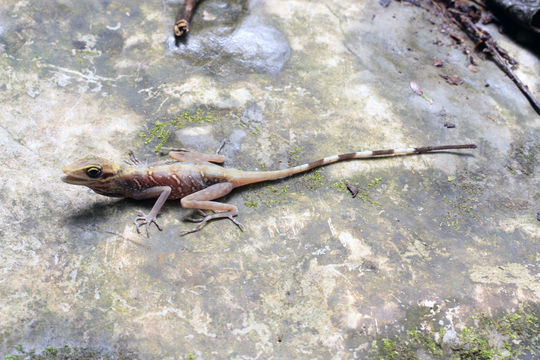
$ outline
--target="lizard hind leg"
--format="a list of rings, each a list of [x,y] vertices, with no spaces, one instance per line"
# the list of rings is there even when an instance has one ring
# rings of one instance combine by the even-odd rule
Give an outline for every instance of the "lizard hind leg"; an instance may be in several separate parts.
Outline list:
[[[217,154],[205,154],[191,151],[186,149],[180,148],[170,148],[169,157],[177,161],[182,162],[189,162],[200,163],[198,162],[209,163],[222,164],[225,160],[225,156]]]
[[[223,218],[227,218],[235,224],[243,231],[244,226],[233,217],[238,215],[238,210],[236,206],[229,204],[211,201],[224,196],[231,192],[234,187],[232,183],[225,182],[212,185],[207,188],[187,196],[181,199],[181,203],[182,207],[187,208],[203,210],[213,210],[217,212],[215,213],[207,215],[200,219],[188,219],[199,223],[198,225],[191,229],[181,233],[182,236],[198,231],[209,221]]]
[[[144,164],[137,158],[132,150],[129,150],[128,153],[129,159],[124,161],[126,164],[134,166],[143,166]]]

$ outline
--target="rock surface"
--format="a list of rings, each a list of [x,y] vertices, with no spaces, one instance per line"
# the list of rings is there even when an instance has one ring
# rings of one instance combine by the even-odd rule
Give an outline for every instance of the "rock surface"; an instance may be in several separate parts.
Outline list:
[[[66,345],[143,359],[211,358],[258,359],[282,358],[339,359],[363,358],[378,351],[372,341],[426,326],[434,318],[443,329],[460,329],[473,314],[515,310],[523,303],[538,307],[540,296],[540,224],[536,219],[539,201],[539,118],[510,80],[491,62],[478,59],[478,72],[469,71],[463,49],[440,31],[440,20],[421,9],[394,1],[386,9],[374,1],[246,1],[204,0],[198,8],[188,40],[173,49],[172,26],[179,3],[140,0],[87,2],[3,0],[0,4],[0,214],[0,354],[16,353],[16,344],[38,350]],[[150,240],[135,233],[132,223],[138,209],[148,210],[153,203],[103,198],[84,188],[61,183],[62,166],[89,153],[122,161],[131,149],[142,159],[157,160],[154,150],[161,140],[148,137],[159,126],[171,133],[164,146],[188,147],[210,153],[225,139],[226,166],[248,169],[278,169],[334,154],[359,150],[474,142],[480,147],[474,151],[347,162],[291,179],[239,189],[223,200],[238,205],[245,233],[228,221],[211,222],[201,232],[180,238],[179,233],[192,224],[181,221],[187,213],[176,201],[166,205],[159,216],[164,232],[153,228]],[[520,63],[518,74],[540,98],[540,61],[531,52],[489,28]],[[455,72],[464,83],[451,87],[438,75]],[[361,191],[353,200],[343,183],[355,184]],[[418,83],[424,97],[411,91],[410,82]],[[432,65],[434,57],[445,63],[441,69]]]

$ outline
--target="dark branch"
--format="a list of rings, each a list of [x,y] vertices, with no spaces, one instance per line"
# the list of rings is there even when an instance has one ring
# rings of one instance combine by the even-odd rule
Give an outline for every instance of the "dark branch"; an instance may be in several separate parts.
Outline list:
[[[493,60],[499,67],[516,85],[525,96],[535,111],[540,115],[540,103],[535,98],[527,86],[519,78],[515,73],[512,68],[515,63],[501,47],[496,43],[488,32],[479,28],[467,15],[456,9],[449,9],[449,11],[466,34],[479,45],[484,45],[484,52],[489,54]]]
[[[489,55],[498,66],[515,84],[524,95],[536,112],[540,115],[540,104],[528,88],[519,78],[514,71],[514,67],[518,63],[501,47],[500,47],[488,32],[478,27],[476,24],[481,13],[477,7],[471,4],[475,4],[482,8],[486,7],[483,0],[472,0],[468,2],[464,0],[426,0],[432,3],[431,9],[438,15],[449,20],[461,28],[475,44],[475,48],[479,48]],[[424,9],[429,10],[430,8],[418,3],[416,5]],[[399,0],[414,3],[418,1],[403,0]]]
[[[185,34],[189,32],[191,19],[195,8],[199,0],[186,0],[178,13],[174,27],[174,33],[177,40]]]

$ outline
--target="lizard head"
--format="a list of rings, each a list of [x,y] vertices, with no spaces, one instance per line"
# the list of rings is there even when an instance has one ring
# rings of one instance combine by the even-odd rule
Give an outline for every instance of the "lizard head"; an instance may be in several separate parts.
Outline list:
[[[66,174],[60,179],[63,181],[70,184],[81,185],[87,186],[93,189],[99,188],[110,183],[110,181],[115,179],[121,168],[119,165],[103,158],[93,156],[89,156],[76,161],[71,164],[64,167],[62,171]]]

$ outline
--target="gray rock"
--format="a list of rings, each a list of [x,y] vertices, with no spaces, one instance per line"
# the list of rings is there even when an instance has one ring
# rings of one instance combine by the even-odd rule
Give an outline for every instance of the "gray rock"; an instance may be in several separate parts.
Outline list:
[[[225,74],[238,72],[235,68],[248,69],[259,73],[278,74],[290,57],[290,48],[286,36],[276,28],[263,22],[259,15],[251,15],[243,19],[239,25],[233,24],[219,24],[212,28],[208,28],[198,33],[191,32],[183,43],[176,44],[173,36],[168,37],[167,44],[169,50],[191,62],[203,63],[210,71],[221,74]]]
[[[227,39],[224,45],[224,51],[231,55],[233,61],[257,72],[275,74],[279,73],[290,56],[290,49],[285,35],[275,28],[261,23],[257,16],[251,16],[246,18],[239,28]]]
[[[451,329],[447,330],[442,339],[442,343],[443,347],[448,347],[452,349],[455,349],[459,347],[461,343],[456,331],[454,329]]]
[[[516,294],[537,304],[540,300],[537,258],[539,158],[538,135],[540,120],[510,80],[492,62],[478,59],[479,73],[468,71],[462,49],[438,29],[438,18],[418,8],[394,2],[390,12],[376,1],[248,0],[203,0],[186,43],[164,57],[164,41],[169,35],[180,0],[167,3],[143,1],[0,0],[0,123],[0,354],[18,354],[19,344],[40,354],[48,348],[81,347],[97,354],[83,358],[198,359],[258,359],[279,358],[361,359],[379,356],[381,338],[408,333],[422,325],[451,358],[460,342],[453,329],[436,339],[437,324],[465,324],[475,313],[492,309],[494,313],[515,307]],[[446,153],[339,163],[309,174],[238,189],[219,201],[237,205],[243,232],[228,220],[210,222],[200,233],[179,236],[194,225],[181,219],[193,213],[170,200],[158,215],[163,231],[152,226],[149,240],[132,226],[138,210],[149,212],[154,202],[107,198],[60,181],[62,166],[91,153],[122,163],[130,149],[145,163],[167,158],[153,153],[166,134],[165,146],[179,146],[211,154],[224,141],[225,167],[277,170],[339,153],[363,150],[475,142],[479,148],[459,155]],[[531,90],[540,89],[540,60],[517,44],[511,49]],[[439,79],[439,69],[431,65],[434,55],[456,70],[468,86],[450,86]],[[212,112],[212,120],[181,121],[186,110]],[[343,187],[344,180],[361,188],[365,199],[352,199]],[[417,82],[430,102],[409,90],[411,81]],[[458,125],[451,131],[441,127],[444,120]],[[125,349],[137,356],[107,355]],[[420,348],[415,356],[428,359],[430,352]],[[521,335],[512,348],[529,345]],[[490,345],[500,348],[502,342],[489,335]],[[496,34],[503,45],[509,42],[505,34]]]

